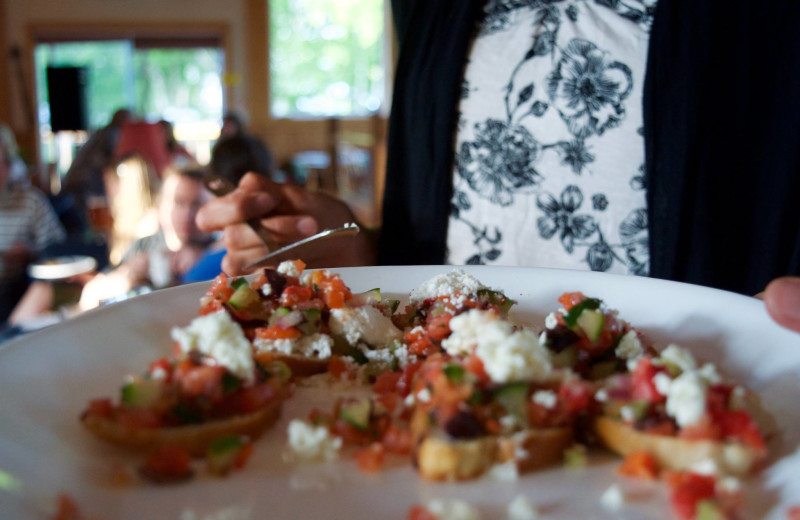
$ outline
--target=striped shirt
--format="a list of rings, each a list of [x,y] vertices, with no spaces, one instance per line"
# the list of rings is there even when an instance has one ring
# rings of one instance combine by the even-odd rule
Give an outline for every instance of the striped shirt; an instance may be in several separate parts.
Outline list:
[[[16,245],[21,245],[36,253],[41,252],[44,248],[53,243],[64,240],[65,232],[50,204],[42,193],[32,188],[10,188],[0,194],[0,281],[5,281],[22,274],[22,266],[7,266],[3,254]]]

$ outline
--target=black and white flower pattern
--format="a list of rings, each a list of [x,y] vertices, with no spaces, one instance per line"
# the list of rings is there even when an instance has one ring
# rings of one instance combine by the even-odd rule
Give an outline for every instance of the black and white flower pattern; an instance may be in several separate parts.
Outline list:
[[[620,270],[647,275],[649,268],[647,214],[644,206],[644,178],[640,161],[620,165],[613,177],[621,180],[616,188],[594,182],[595,168],[606,150],[605,143],[609,134],[621,137],[620,129],[630,127],[626,120],[641,87],[629,63],[618,57],[606,37],[596,39],[591,36],[617,24],[626,31],[648,31],[657,0],[488,0],[477,39],[524,33],[520,27],[531,27],[529,39],[520,49],[518,62],[508,63],[509,77],[503,89],[487,88],[498,81],[483,82],[479,75],[463,80],[462,105],[487,96],[498,96],[504,110],[479,118],[460,113],[448,249],[458,251],[457,263],[484,264],[515,257],[520,237],[508,238],[507,227],[519,214],[536,223],[525,229],[513,227],[519,233],[539,235],[537,240],[556,243],[574,261],[596,271]],[[591,27],[601,11],[618,17],[612,24],[604,17],[605,28]],[[450,236],[458,228],[460,247],[453,247]],[[633,195],[619,198],[618,190],[628,190]],[[506,54],[510,46],[504,45],[497,53]],[[492,61],[495,55],[486,54],[483,62]],[[643,59],[635,70],[643,70]],[[608,172],[607,158],[602,170]],[[493,220],[488,215],[503,214]]]

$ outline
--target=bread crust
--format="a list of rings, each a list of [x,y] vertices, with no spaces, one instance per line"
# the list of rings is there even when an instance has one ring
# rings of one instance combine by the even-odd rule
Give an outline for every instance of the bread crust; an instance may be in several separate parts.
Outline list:
[[[279,418],[282,406],[282,399],[275,399],[259,410],[249,414],[236,416],[228,419],[212,421],[204,424],[150,429],[130,429],[111,419],[92,415],[85,414],[80,418],[85,427],[98,437],[118,445],[138,450],[148,451],[164,445],[176,445],[185,449],[193,456],[203,456],[212,442],[221,437],[229,435],[245,435],[253,439],[258,437]]]
[[[673,470],[687,470],[701,461],[712,460],[723,473],[734,475],[745,475],[753,472],[764,458],[751,448],[741,443],[706,440],[696,440],[662,435],[650,434],[638,430],[618,420],[606,417],[597,417],[593,423],[593,430],[601,442],[610,450],[622,456],[639,451],[649,452],[662,468]]]
[[[501,463],[513,460],[520,472],[531,471],[562,462],[565,450],[573,443],[572,429],[568,427],[533,429],[526,430],[510,435],[492,435],[466,440],[453,439],[429,424],[427,412],[419,408],[414,411],[411,422],[414,464],[422,477],[429,480],[461,481],[478,477],[496,463]]]
[[[254,360],[258,363],[263,366],[275,361],[280,361],[286,364],[291,370],[294,377],[307,377],[326,372],[330,358],[320,359],[314,359],[301,356],[289,355],[278,352],[270,351],[254,352]]]

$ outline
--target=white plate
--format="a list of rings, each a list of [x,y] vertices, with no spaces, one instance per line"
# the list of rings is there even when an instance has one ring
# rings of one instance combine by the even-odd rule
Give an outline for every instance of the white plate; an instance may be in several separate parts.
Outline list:
[[[108,483],[114,462],[133,467],[137,458],[94,439],[79,424],[78,417],[90,398],[115,395],[125,374],[141,372],[149,362],[170,350],[169,328],[187,323],[196,315],[197,303],[207,284],[197,284],[150,294],[96,311],[9,343],[0,352],[0,489],[22,483],[19,492],[0,491],[0,519],[34,518],[52,505],[57,491],[70,492],[87,514],[108,520],[153,518],[200,519],[405,518],[409,506],[438,497],[461,497],[478,507],[484,518],[506,518],[506,505],[520,492],[546,513],[545,519],[670,519],[663,485],[631,482],[615,475],[616,459],[599,453],[591,458],[590,466],[579,471],[558,468],[527,475],[511,483],[486,478],[466,484],[439,484],[420,481],[409,466],[399,462],[377,476],[361,475],[349,456],[331,466],[295,466],[281,461],[287,420],[302,415],[322,399],[330,399],[330,391],[321,396],[302,388],[286,406],[281,422],[256,444],[256,452],[246,468],[226,479],[203,477],[182,486],[115,488]],[[770,441],[771,461],[764,474],[746,481],[747,508],[742,518],[782,519],[788,506],[800,502],[800,337],[771,323],[760,302],[750,298],[705,288],[648,279],[568,271],[468,266],[467,271],[519,301],[514,316],[541,326],[545,315],[558,307],[556,299],[562,292],[578,290],[602,298],[624,318],[647,333],[660,348],[673,341],[690,348],[701,359],[717,362],[722,373],[755,389],[777,421],[780,435]],[[342,276],[355,292],[380,287],[385,294],[403,295],[447,266],[341,269]],[[630,499],[620,512],[603,511],[598,497],[613,483],[619,483]]]

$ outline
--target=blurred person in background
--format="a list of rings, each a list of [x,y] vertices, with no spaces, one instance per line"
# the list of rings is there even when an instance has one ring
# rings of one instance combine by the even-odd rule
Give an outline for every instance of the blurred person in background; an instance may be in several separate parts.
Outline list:
[[[81,296],[80,308],[84,310],[97,306],[104,300],[121,296],[133,289],[144,286],[159,289],[180,283],[182,275],[190,269],[211,243],[211,237],[198,229],[194,219],[199,208],[209,197],[202,182],[203,170],[192,169],[188,170],[169,170],[162,184],[158,202],[158,233],[137,239],[125,254],[119,266],[108,273],[101,273],[87,284]]]
[[[157,122],[159,126],[162,130],[170,165],[175,168],[180,169],[185,169],[198,164],[193,155],[182,145],[178,142],[174,134],[174,129],[173,124],[169,121],[163,119]]]
[[[62,191],[73,196],[79,206],[85,208],[88,195],[105,196],[103,180],[103,172],[115,162],[115,150],[120,137],[123,125],[131,120],[131,112],[126,109],[119,109],[113,115],[108,125],[96,131],[78,151],[72,164],[64,177]]]
[[[240,133],[219,141],[215,146],[212,152],[212,156],[208,169],[214,174],[220,176],[236,186],[246,173],[250,172],[262,178],[269,179],[272,169],[271,158],[263,143],[259,146],[260,141]],[[194,267],[183,275],[183,282],[188,283],[208,280],[214,278],[222,271],[221,262],[227,251],[221,243],[219,246],[210,248],[198,261]]]
[[[0,323],[4,323],[28,289],[31,284],[26,272],[27,265],[48,247],[64,240],[65,232],[44,194],[32,187],[9,183],[13,166],[18,159],[3,138],[0,142]]]

